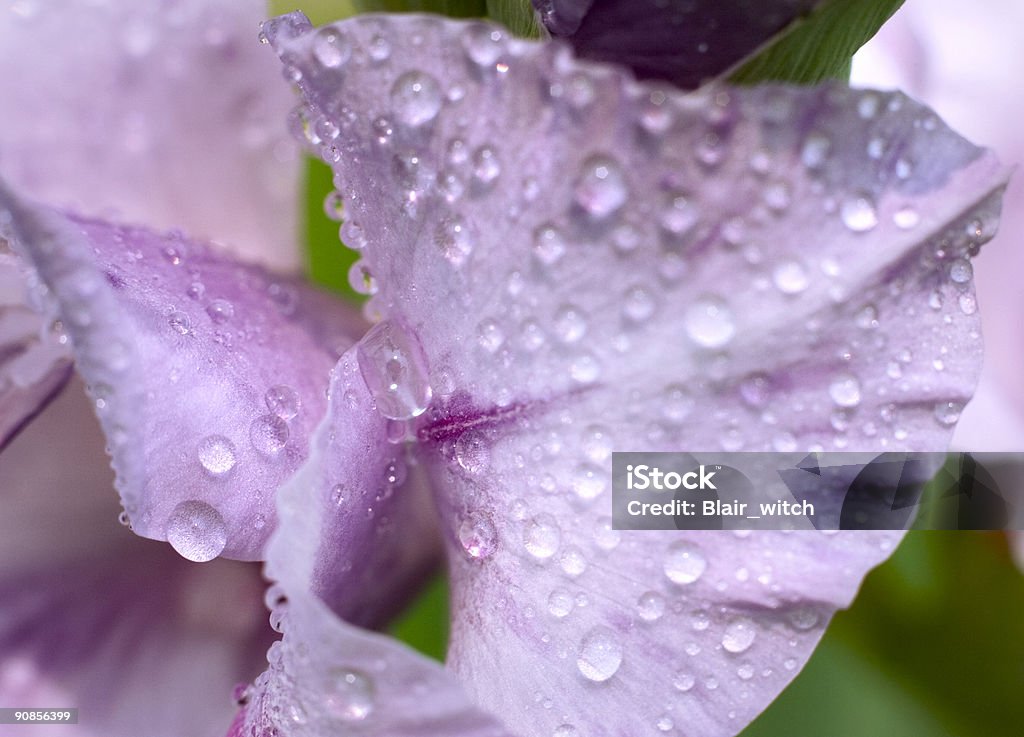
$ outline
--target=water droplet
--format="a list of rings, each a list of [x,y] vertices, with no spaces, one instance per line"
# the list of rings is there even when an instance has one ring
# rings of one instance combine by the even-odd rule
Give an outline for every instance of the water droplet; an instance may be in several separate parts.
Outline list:
[[[735,326],[731,312],[723,299],[715,295],[702,295],[686,310],[685,321],[686,332],[692,340],[700,346],[708,348],[719,348],[729,343],[735,333]]]
[[[552,734],[552,737],[578,737],[578,730],[574,725],[566,723],[567,724],[562,724],[555,728]]]
[[[500,58],[504,52],[505,47],[503,33],[494,27],[482,24],[475,24],[466,28],[462,35],[462,46],[470,60],[475,64],[481,67],[488,67],[494,65]]]
[[[744,663],[739,666],[737,670],[737,676],[743,680],[750,680],[755,675],[755,667],[749,663]]]
[[[207,503],[195,499],[179,503],[170,514],[167,524],[166,535],[168,542],[182,557],[194,562],[205,562],[216,558],[224,549],[227,541],[225,524],[219,512]]]
[[[362,721],[373,711],[375,703],[375,688],[371,677],[357,670],[344,670],[331,674],[325,702],[326,709],[333,716],[344,721]]]
[[[551,614],[558,618],[564,618],[570,614],[574,606],[574,601],[572,595],[567,591],[563,589],[554,589],[548,597],[548,609]]]
[[[829,387],[829,394],[835,404],[841,407],[855,407],[861,402],[861,389],[859,380],[854,376],[850,374],[840,374],[831,383]]]
[[[434,119],[440,111],[443,100],[441,89],[437,81],[431,75],[418,71],[411,71],[400,76],[393,85],[390,93],[395,118],[400,122],[413,127],[417,127],[427,123]]]
[[[772,387],[770,378],[765,374],[761,373],[757,373],[746,376],[742,381],[739,388],[741,397],[746,404],[751,407],[757,409],[765,407],[770,399]]]
[[[483,349],[490,353],[494,353],[503,345],[505,337],[504,333],[495,321],[491,319],[485,319],[477,326],[477,342]]]
[[[490,447],[483,435],[477,432],[470,431],[464,433],[455,441],[454,448],[455,458],[459,466],[469,474],[479,474],[488,467],[490,460]]]
[[[661,406],[661,411],[664,418],[670,422],[676,424],[682,423],[690,414],[695,404],[694,400],[687,388],[681,384],[673,384],[666,387],[663,393],[663,400]]]
[[[580,500],[591,501],[604,492],[606,486],[604,470],[594,465],[588,464],[582,464],[576,468],[572,476],[571,485],[573,491]]]
[[[596,381],[600,375],[601,368],[596,358],[591,353],[582,353],[573,358],[569,368],[570,375],[573,380],[581,384],[590,384]]]
[[[301,407],[301,401],[296,391],[289,386],[281,384],[270,387],[264,397],[267,408],[276,416],[284,420],[291,420],[297,415]]]
[[[313,41],[313,56],[320,65],[328,69],[338,69],[347,62],[351,55],[351,44],[345,35],[330,27],[326,27],[318,32]]]
[[[577,204],[594,219],[603,219],[609,217],[621,208],[628,199],[628,188],[623,170],[617,161],[606,155],[595,155],[586,160],[575,184],[575,199]]]
[[[653,622],[661,618],[664,614],[666,607],[666,601],[664,597],[658,593],[653,591],[648,591],[640,596],[637,602],[637,610],[639,615],[644,621]]]
[[[378,35],[372,38],[369,45],[369,54],[372,60],[376,62],[381,62],[386,60],[390,57],[391,51],[391,45],[389,41],[382,36]]]
[[[467,518],[463,520],[458,530],[459,541],[467,556],[474,559],[483,559],[488,557],[497,549],[498,536],[495,526],[487,515],[480,513],[471,513]]]
[[[347,487],[342,484],[338,484],[333,486],[330,492],[330,499],[335,505],[340,506],[344,504],[349,498]]]
[[[937,403],[934,408],[934,414],[938,422],[942,425],[947,426],[951,426],[956,424],[960,418],[963,408],[963,403],[955,401]]]
[[[695,684],[695,680],[693,676],[685,672],[679,671],[674,674],[673,679],[673,686],[679,691],[684,693],[690,691]]]
[[[221,476],[228,473],[235,467],[237,460],[235,445],[227,438],[221,435],[210,435],[202,439],[198,446],[198,457],[201,464],[207,472],[215,476]]]
[[[877,214],[875,204],[871,196],[865,193],[857,193],[844,201],[840,208],[840,214],[844,224],[853,232],[866,232],[872,230],[878,223]]]
[[[916,226],[920,221],[920,216],[914,208],[908,206],[900,209],[893,214],[893,222],[898,228],[905,229],[910,229]]]
[[[958,284],[964,284],[969,283],[973,275],[973,269],[971,263],[965,259],[958,259],[950,265],[949,271],[951,280]]]
[[[660,223],[663,229],[669,234],[675,237],[681,237],[688,233],[696,224],[698,220],[698,214],[696,209],[685,196],[677,195],[672,198],[661,214]]]
[[[777,289],[785,294],[797,294],[806,290],[809,285],[809,279],[806,268],[798,261],[794,259],[788,259],[777,264],[773,272],[773,281]]]
[[[215,299],[207,306],[206,311],[212,321],[216,324],[224,324],[234,316],[234,307],[230,301],[223,299]]]
[[[551,224],[545,224],[536,229],[533,242],[535,255],[542,264],[551,265],[557,262],[566,252],[566,243],[560,231]]]
[[[618,670],[622,662],[623,652],[621,644],[616,634],[606,627],[596,627],[587,634],[581,642],[577,663],[580,673],[587,679],[594,682],[604,682],[611,678]]]
[[[832,144],[828,138],[820,134],[812,133],[806,139],[801,151],[801,160],[806,167],[810,169],[816,169],[821,167],[828,156]]]
[[[485,186],[491,185],[499,176],[501,172],[501,166],[497,155],[493,149],[487,146],[482,146],[474,151],[472,159],[473,165],[473,176],[475,181],[479,184]]]
[[[744,616],[733,620],[728,624],[722,637],[722,647],[730,653],[740,653],[746,651],[752,644],[757,636],[754,622]]]
[[[572,305],[563,305],[556,313],[554,319],[554,331],[563,343],[574,343],[578,341],[585,335],[587,328],[587,323],[584,317],[584,313],[579,308]]]
[[[587,567],[587,563],[585,555],[579,548],[573,547],[565,548],[560,557],[560,565],[564,573],[571,577],[577,577],[583,574]]]
[[[551,558],[558,550],[561,540],[561,531],[555,518],[549,514],[539,514],[525,523],[523,537],[526,549],[531,555],[539,560],[545,560]]]
[[[645,321],[654,313],[656,306],[655,300],[651,292],[642,286],[636,285],[627,289],[624,295],[623,306],[623,315],[628,319],[638,323]]]
[[[606,551],[610,551],[616,548],[621,540],[621,532],[613,528],[612,521],[610,517],[602,517],[597,520],[594,530],[594,540],[598,547]]]
[[[180,334],[185,335],[191,333],[191,321],[187,314],[179,311],[176,311],[171,313],[168,319],[168,323],[170,327]]]
[[[273,456],[277,454],[284,448],[288,441],[290,433],[288,425],[280,416],[268,414],[255,418],[250,425],[249,432],[250,441],[253,447],[260,453],[267,456]]]
[[[707,561],[698,548],[686,542],[677,542],[669,547],[663,566],[664,571],[669,580],[676,584],[685,585],[691,584],[697,581],[707,568]]]
[[[802,631],[806,631],[812,629],[818,625],[820,617],[816,609],[809,606],[802,606],[792,609],[788,614],[788,620],[793,628]]]
[[[433,394],[428,379],[427,362],[418,339],[394,321],[386,320],[372,327],[357,346],[357,359],[361,374],[381,414],[388,419],[405,420],[418,416],[424,412]]]
[[[973,294],[965,293],[958,296],[958,304],[962,312],[966,315],[974,315],[977,311],[977,304],[976,299]]]
[[[442,220],[438,225],[435,232],[435,243],[440,250],[445,259],[455,266],[461,266],[467,261],[473,250],[474,243],[469,231],[469,227],[465,220],[457,216]]]
[[[662,732],[668,732],[672,730],[674,726],[673,720],[667,715],[661,715],[655,723],[656,728]]]

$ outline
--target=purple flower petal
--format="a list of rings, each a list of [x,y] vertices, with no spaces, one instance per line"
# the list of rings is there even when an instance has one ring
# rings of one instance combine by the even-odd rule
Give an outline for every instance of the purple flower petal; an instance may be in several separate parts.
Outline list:
[[[724,72],[777,34],[793,21],[819,4],[821,0],[714,0],[699,2],[691,0],[671,0],[659,2],[627,0],[532,0],[551,35],[568,39],[579,57],[624,65],[632,69],[638,78],[666,80],[680,87],[691,89]]]
[[[11,252],[4,241],[0,238],[0,451],[4,448],[13,436],[62,389],[71,373],[70,349],[63,343],[60,328],[52,329],[26,302],[28,296],[23,282],[24,274],[18,258]]]
[[[55,728],[53,733],[94,737],[153,737],[210,736],[222,734],[232,718],[231,689],[257,674],[272,635],[262,604],[263,585],[257,565],[223,561],[200,566],[186,562],[165,546],[138,539],[117,523],[118,503],[111,491],[113,476],[103,456],[104,439],[79,381],[75,380],[0,456],[0,597],[0,702],[6,705],[80,708],[80,725]]]
[[[312,124],[338,133],[323,144],[350,215],[347,242],[363,247],[359,271],[390,339],[364,344],[359,367],[385,415],[415,419],[422,460],[434,483],[452,553],[454,625],[450,661],[476,699],[522,735],[632,731],[639,723],[706,736],[733,734],[762,709],[803,665],[832,612],[850,601],[864,573],[888,554],[898,534],[617,534],[608,525],[611,450],[942,449],[977,378],[980,350],[969,258],[994,230],[1005,170],[988,154],[957,137],[926,109],[901,95],[851,91],[841,87],[710,89],[690,95],[639,83],[615,68],[577,63],[559,47],[511,40],[492,27],[426,18],[360,18],[306,35],[295,15],[283,21],[299,31],[270,39],[305,95]]]
[[[389,479],[404,447],[387,442],[388,423],[376,411],[353,351],[342,357],[332,377],[327,419],[314,436],[310,462],[280,491],[281,524],[268,549],[268,573],[279,582],[271,590],[277,601],[272,617],[280,618],[285,637],[268,652],[269,667],[247,694],[248,702],[229,735],[283,734],[325,737],[350,732],[398,737],[441,735],[448,737],[495,737],[508,734],[494,718],[474,708],[452,673],[388,637],[358,629],[336,617],[321,600],[324,592],[348,578],[339,562],[358,558],[376,544],[400,559],[424,551],[424,540],[430,540],[434,516],[412,493],[411,484],[389,489]],[[339,536],[339,521],[351,516],[372,517],[377,541]],[[376,581],[349,579],[348,584],[379,586]]]
[[[157,0],[110,4],[73,0],[63,3],[17,3],[0,14],[0,99],[4,99],[4,121],[0,136],[0,173],[20,192],[79,212],[160,227],[177,227],[204,238],[213,238],[244,247],[249,257],[278,268],[297,268],[301,258],[295,242],[299,165],[298,148],[288,138],[284,121],[294,102],[273,61],[256,42],[258,22],[265,17],[263,4],[240,1],[185,0],[172,3]]]
[[[363,329],[362,323],[342,303],[292,281],[234,261],[223,252],[173,233],[162,234],[59,214],[22,203],[12,195],[0,192],[0,208],[9,214],[12,244],[30,262],[54,297],[53,312],[62,320],[74,344],[77,369],[88,383],[108,439],[122,501],[136,533],[169,542],[188,559],[205,560],[221,555],[257,560],[275,521],[273,499],[276,489],[307,457],[309,435],[323,417],[328,373],[336,358]]]

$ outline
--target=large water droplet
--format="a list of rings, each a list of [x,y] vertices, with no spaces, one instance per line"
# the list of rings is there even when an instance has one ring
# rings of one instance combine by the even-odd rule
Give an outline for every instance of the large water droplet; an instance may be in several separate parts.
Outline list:
[[[335,717],[344,721],[362,721],[373,711],[375,701],[375,688],[371,677],[357,670],[342,670],[331,674],[325,701],[326,710]]]
[[[669,547],[663,566],[665,574],[672,583],[683,585],[692,584],[698,580],[707,568],[707,561],[698,548],[686,542],[678,542]]]
[[[743,616],[732,621],[728,624],[722,637],[722,647],[730,653],[740,653],[746,651],[752,644],[756,637],[756,630],[753,621]]]
[[[487,515],[480,513],[471,513],[460,525],[458,532],[458,538],[463,550],[469,558],[482,559],[489,557],[497,548],[498,536],[495,526]]]
[[[313,56],[320,65],[329,69],[337,69],[346,63],[351,55],[351,44],[345,35],[332,28],[326,27],[319,31],[316,35],[313,42]]]
[[[853,232],[866,232],[876,227],[878,220],[875,204],[871,196],[865,193],[856,193],[841,204],[840,213],[843,223]]]
[[[291,420],[297,415],[301,407],[301,401],[296,391],[287,385],[275,385],[267,391],[264,398],[267,407],[273,414],[284,420]]]
[[[221,476],[231,471],[237,462],[237,456],[234,444],[227,438],[221,435],[211,435],[202,439],[198,446],[198,459],[206,471],[215,476]]]
[[[604,682],[611,678],[618,670],[622,662],[623,650],[618,636],[607,627],[596,627],[587,634],[581,642],[577,663],[580,672],[586,679],[596,682]]]
[[[273,456],[277,454],[284,448],[288,441],[290,433],[288,425],[282,418],[276,415],[268,414],[255,418],[250,425],[249,432],[250,441],[253,447],[260,453],[267,456]]]
[[[437,81],[431,75],[417,71],[411,71],[402,75],[396,80],[391,89],[391,99],[395,118],[400,122],[413,127],[420,126],[433,120],[440,111],[443,99],[441,89]]]
[[[387,320],[375,325],[363,338],[357,346],[357,358],[361,374],[382,415],[390,419],[399,420],[411,419],[423,413],[430,401],[432,394],[428,379],[427,362],[418,339],[395,322]]]
[[[561,539],[561,531],[555,518],[549,514],[539,514],[525,523],[523,535],[524,544],[530,555],[540,560],[545,560],[553,556],[559,548]]]
[[[835,404],[841,407],[855,407],[861,402],[861,390],[859,380],[851,374],[844,373],[836,377],[831,383],[829,387],[829,394]]]
[[[575,200],[584,211],[596,219],[603,219],[613,214],[623,206],[628,198],[628,188],[622,168],[615,159],[604,155],[594,155],[585,161],[575,186]]]
[[[687,334],[694,342],[703,347],[712,348],[719,348],[729,343],[735,333],[735,326],[731,312],[725,300],[715,295],[702,295],[686,310],[685,323]]]
[[[169,543],[182,557],[194,562],[205,562],[216,558],[226,547],[226,529],[224,521],[219,512],[207,503],[195,499],[179,503],[169,515],[166,530],[166,536]]]

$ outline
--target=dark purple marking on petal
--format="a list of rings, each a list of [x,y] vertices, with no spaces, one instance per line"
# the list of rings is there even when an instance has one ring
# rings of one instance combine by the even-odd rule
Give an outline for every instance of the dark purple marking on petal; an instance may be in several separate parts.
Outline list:
[[[550,34],[568,39],[579,58],[619,64],[630,68],[639,79],[665,80],[685,89],[693,89],[724,72],[768,41],[792,22],[814,8],[821,0],[674,0],[532,0]]]
[[[188,239],[178,233],[162,233],[62,215],[28,205],[5,192],[1,204],[9,214],[12,244],[34,268],[52,296],[52,314],[61,320],[74,345],[77,368],[87,382],[108,439],[121,497],[135,531],[146,537],[169,540],[180,553],[195,561],[219,556],[258,560],[275,521],[273,498],[276,489],[307,457],[309,435],[323,417],[328,374],[336,359],[363,329],[363,323],[346,305],[297,282],[233,260],[221,250]]]

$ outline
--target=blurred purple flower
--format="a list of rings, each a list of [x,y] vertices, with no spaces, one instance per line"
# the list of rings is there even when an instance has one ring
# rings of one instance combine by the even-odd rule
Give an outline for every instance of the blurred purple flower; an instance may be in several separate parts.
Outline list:
[[[852,91],[840,86],[679,89],[636,80],[623,68],[575,60],[563,45],[520,42],[494,26],[421,17],[367,16],[317,31],[297,13],[264,28],[306,101],[290,119],[307,143],[334,167],[337,191],[325,204],[344,221],[342,237],[362,254],[352,280],[368,294],[369,331],[324,295],[176,232],[162,233],[34,205],[25,195],[67,201],[4,163],[49,161],[49,147],[31,149],[31,123],[0,139],[0,168],[13,185],[0,191],[1,220],[37,311],[60,325],[25,342],[71,344],[106,436],[125,510],[136,533],[167,541],[190,560],[267,558],[273,623],[285,636],[268,651],[269,668],[246,693],[232,735],[328,735],[348,727],[372,734],[582,734],[679,729],[705,737],[736,733],[772,700],[806,661],[834,610],[848,604],[865,572],[891,552],[898,534],[617,532],[606,506],[612,448],[767,450],[943,449],[976,379],[981,351],[968,260],[994,231],[1004,171],[992,156],[953,134],[926,109],[900,95]],[[249,52],[222,26],[196,15],[195,34],[171,11],[165,56],[158,26],[124,34],[127,50],[164,68],[181,98],[139,93],[159,111],[195,109],[209,131],[190,123],[154,135],[160,111],[125,116],[122,91],[153,89],[146,67],[110,50],[110,114],[135,121],[127,138],[85,137],[70,150],[100,155],[119,140],[161,165],[192,168],[184,182],[206,182],[207,154],[237,150],[240,127],[233,89],[274,86],[234,71]],[[376,625],[393,612],[433,561],[443,543],[452,577],[452,640],[446,668],[353,624]],[[87,210],[127,198],[101,173]],[[219,132],[228,140],[180,159],[174,145]],[[194,68],[206,104],[189,105]],[[279,209],[262,203],[254,215],[272,219]],[[256,135],[265,156],[283,149]],[[84,34],[80,54],[97,53]],[[97,114],[86,96],[82,118]]]

